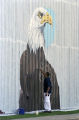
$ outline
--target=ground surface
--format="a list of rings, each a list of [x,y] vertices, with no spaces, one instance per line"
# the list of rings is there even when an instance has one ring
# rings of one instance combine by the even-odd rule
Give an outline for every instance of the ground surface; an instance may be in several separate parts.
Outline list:
[[[60,115],[48,116],[40,117],[30,118],[18,119],[19,120],[79,120],[79,114],[77,113],[78,114],[74,114],[64,115]],[[15,120],[17,120],[16,118]]]
[[[4,114],[0,115],[0,120],[12,120],[10,119],[17,120],[79,120],[79,110],[75,110],[73,111],[52,111],[51,113],[45,112],[41,112],[40,110],[38,115],[37,116],[38,111],[29,113],[25,113],[24,115],[17,114],[13,115],[9,114],[11,115],[7,114]]]

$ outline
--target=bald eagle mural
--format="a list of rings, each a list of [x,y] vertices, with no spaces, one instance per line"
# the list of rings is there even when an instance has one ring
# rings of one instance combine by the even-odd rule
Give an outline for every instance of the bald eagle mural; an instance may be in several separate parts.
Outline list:
[[[56,74],[54,69],[46,58],[45,45],[46,44],[45,39],[44,33],[45,25],[48,24],[53,25],[53,19],[49,13],[48,13],[46,9],[42,8],[37,8],[33,13],[33,15],[28,28],[28,42],[26,50],[23,53],[20,60],[20,80],[21,90],[19,103],[19,107],[21,107],[25,109],[25,111],[42,110],[43,108],[43,81],[44,79],[39,70],[41,68],[44,72],[49,71],[51,75],[50,74],[52,84],[52,88],[51,103],[52,109],[59,109],[60,107],[60,101],[59,90],[59,86],[57,80]]]
[[[44,77],[39,70],[40,68],[45,72],[49,71],[52,84],[51,105],[52,109],[70,110],[79,109],[79,11],[79,0],[24,0],[0,0],[0,37],[0,110],[4,113],[14,113],[19,107],[25,109],[25,111],[41,110],[44,109],[43,102],[43,87]]]

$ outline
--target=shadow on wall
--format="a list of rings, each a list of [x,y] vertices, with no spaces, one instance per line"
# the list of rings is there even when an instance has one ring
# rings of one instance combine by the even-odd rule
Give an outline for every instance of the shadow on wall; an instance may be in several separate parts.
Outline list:
[[[45,58],[45,57],[44,53],[43,48],[39,48],[36,52],[35,54],[32,50],[31,52],[30,49],[28,45],[27,46],[27,50],[23,52],[22,57],[21,55],[20,66],[20,78],[21,92],[20,96],[19,105],[20,108],[24,108],[26,112],[27,111],[42,110],[44,109],[43,104],[43,81],[44,79],[40,71],[39,70],[40,68],[45,72],[49,71],[51,74],[52,91],[51,100],[51,105],[52,109],[60,109],[60,103],[59,88],[56,75],[54,69],[52,67]]]

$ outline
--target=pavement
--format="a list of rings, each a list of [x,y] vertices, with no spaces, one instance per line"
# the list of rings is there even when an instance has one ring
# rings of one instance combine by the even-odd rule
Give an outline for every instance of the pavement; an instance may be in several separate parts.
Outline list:
[[[59,115],[47,116],[41,117],[29,118],[17,119],[14,120],[79,120],[79,112],[78,114],[74,114],[64,115]]]

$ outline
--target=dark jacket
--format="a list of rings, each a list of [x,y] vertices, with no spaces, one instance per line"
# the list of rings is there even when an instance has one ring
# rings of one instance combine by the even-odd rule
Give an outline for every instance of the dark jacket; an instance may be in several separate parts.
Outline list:
[[[48,93],[51,93],[51,87],[52,89],[50,78],[48,77],[44,79],[44,91],[46,94],[48,87],[50,87],[50,91],[49,89]]]

